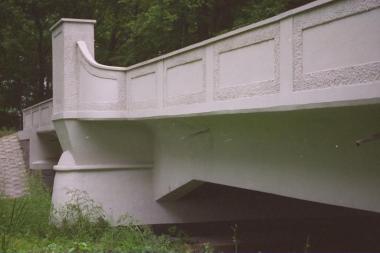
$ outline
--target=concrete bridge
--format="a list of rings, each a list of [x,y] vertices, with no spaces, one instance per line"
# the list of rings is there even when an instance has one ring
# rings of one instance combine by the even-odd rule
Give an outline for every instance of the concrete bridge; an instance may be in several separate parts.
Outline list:
[[[126,213],[145,224],[157,224],[223,221],[264,217],[319,217],[325,215],[325,211],[304,206],[301,212],[292,204],[296,199],[375,212],[380,213],[380,141],[371,141],[380,130],[380,0],[348,0],[340,1],[320,0],[271,18],[129,67],[113,67],[96,63],[94,53],[94,20],[62,19],[51,28],[53,45],[53,99],[24,110],[24,130],[19,134],[22,139],[30,141],[30,168],[35,169],[53,169],[55,173],[53,200],[57,206],[67,201],[67,189],[86,190],[92,198],[103,205],[107,215],[114,220]],[[253,198],[227,190],[236,188],[269,194]],[[210,190],[210,183],[219,190]]]

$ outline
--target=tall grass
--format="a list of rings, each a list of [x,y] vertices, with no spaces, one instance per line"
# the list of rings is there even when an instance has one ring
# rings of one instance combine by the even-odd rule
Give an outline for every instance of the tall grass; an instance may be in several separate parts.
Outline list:
[[[19,198],[8,198],[4,196],[0,196],[0,231],[1,241],[0,245],[1,251],[5,253],[13,249],[15,239],[21,236],[25,237],[30,236],[44,236],[46,233],[46,229],[49,225],[49,219],[51,203],[50,202],[50,193],[43,185],[39,177],[30,177],[28,181],[28,194]]]
[[[34,176],[29,179],[29,193],[21,198],[11,199],[4,197],[0,197],[0,252],[5,253],[11,252],[46,253],[58,253],[65,252],[69,253],[80,252],[105,252],[109,253],[118,252],[195,252],[194,248],[186,242],[185,237],[181,236],[155,235],[148,226],[141,226],[134,223],[130,217],[125,216],[122,221],[125,225],[121,226],[111,226],[105,218],[102,208],[89,198],[87,193],[75,190],[69,192],[71,198],[66,205],[57,209],[52,208],[50,192],[45,188],[38,176]],[[208,246],[203,249],[197,248],[196,252],[213,252]]]

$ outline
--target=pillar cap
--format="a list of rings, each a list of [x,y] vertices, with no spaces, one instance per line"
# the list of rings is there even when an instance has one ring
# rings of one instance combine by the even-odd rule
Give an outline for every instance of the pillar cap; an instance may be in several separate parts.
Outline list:
[[[90,23],[95,24],[96,22],[96,20],[88,19],[82,19],[66,18],[62,18],[54,24],[49,30],[52,31],[54,30],[63,23]]]

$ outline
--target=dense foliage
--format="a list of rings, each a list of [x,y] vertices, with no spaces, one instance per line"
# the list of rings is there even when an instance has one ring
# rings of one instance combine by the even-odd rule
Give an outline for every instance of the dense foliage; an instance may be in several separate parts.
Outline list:
[[[99,62],[112,65],[130,65],[211,37],[240,26],[252,23],[306,3],[312,0],[162,0],[0,0],[0,126],[15,127],[20,127],[19,118],[21,108],[25,107],[48,98],[52,96],[51,71],[51,41],[49,27],[61,17],[74,18],[88,18],[97,20],[96,35],[96,55]]]
[[[106,220],[102,208],[89,198],[85,192],[75,191],[69,192],[71,198],[64,207],[52,209],[50,192],[46,190],[38,177],[30,178],[29,194],[21,198],[13,199],[0,196],[0,252],[5,253],[11,252],[44,253],[61,253],[108,252],[145,252],[185,252],[213,252],[208,244],[203,244],[196,246],[188,244],[185,236],[172,229],[170,235],[155,235],[149,227],[136,225],[130,217],[126,216],[120,221],[124,226],[111,226]]]

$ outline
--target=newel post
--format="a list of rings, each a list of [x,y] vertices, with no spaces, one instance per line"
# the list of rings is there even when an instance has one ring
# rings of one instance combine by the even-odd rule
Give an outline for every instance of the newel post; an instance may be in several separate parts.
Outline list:
[[[53,76],[53,119],[63,118],[76,113],[78,101],[78,79],[79,63],[77,49],[77,41],[84,41],[87,45],[89,52],[94,56],[94,28],[95,20],[73,19],[62,18],[50,28],[52,35],[52,54]]]

